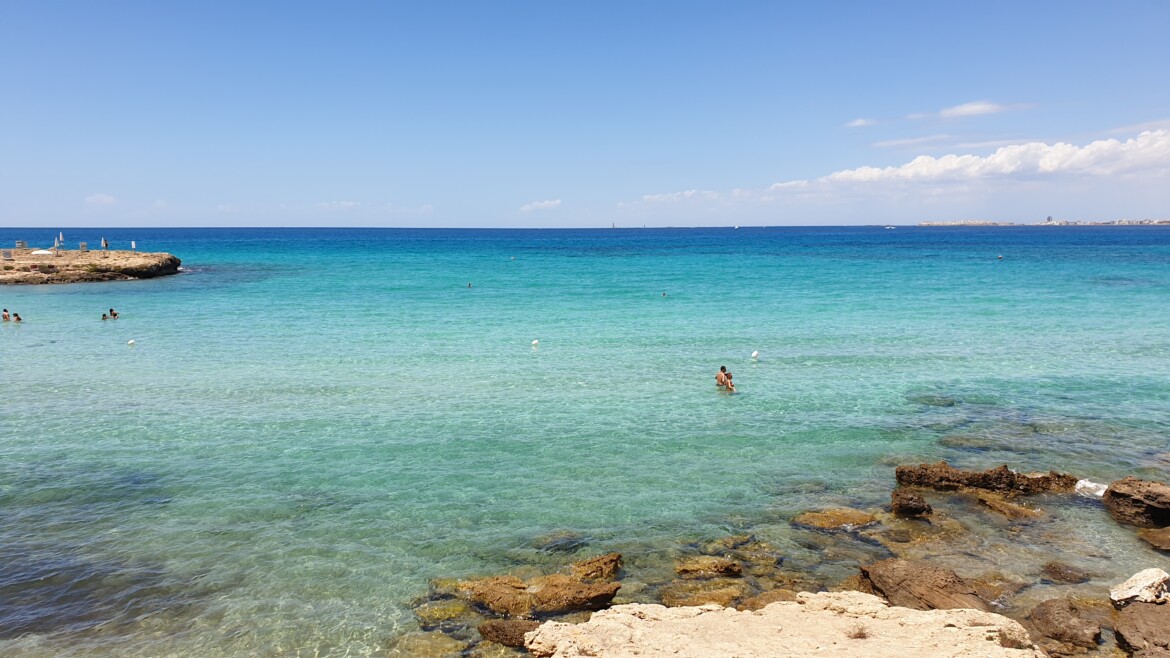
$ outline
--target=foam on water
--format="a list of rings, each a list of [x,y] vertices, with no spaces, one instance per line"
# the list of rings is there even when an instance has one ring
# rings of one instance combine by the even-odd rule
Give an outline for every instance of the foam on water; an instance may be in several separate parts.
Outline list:
[[[0,328],[5,370],[0,386],[0,650],[7,655],[370,655],[412,623],[410,604],[430,578],[490,573],[563,559],[533,548],[534,538],[564,529],[585,538],[587,551],[619,549],[643,557],[746,527],[789,549],[792,563],[845,572],[852,566],[824,567],[785,523],[795,512],[835,504],[874,506],[887,502],[896,463],[943,459],[967,468],[1060,469],[1100,483],[1127,474],[1166,479],[1170,402],[1170,231],[1155,228],[899,229],[876,228],[604,231],[159,230],[105,235],[181,256],[185,273],[153,281],[3,289],[3,305],[27,320]],[[1086,499],[1049,503],[1067,541],[1109,551],[1109,559],[1084,557],[1101,580],[1134,572],[1154,555]],[[735,373],[737,395],[716,392],[712,376],[721,363]],[[1055,550],[1050,536],[1035,536],[1036,561]],[[30,231],[0,230],[0,240],[35,239]],[[122,314],[116,322],[97,319],[111,305]]]

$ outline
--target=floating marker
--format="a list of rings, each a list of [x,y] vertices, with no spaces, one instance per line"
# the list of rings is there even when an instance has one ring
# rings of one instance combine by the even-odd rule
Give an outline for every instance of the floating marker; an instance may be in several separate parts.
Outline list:
[[[759,353],[758,351],[753,351],[751,355],[752,358],[754,359],[758,359]]]
[[[534,339],[531,344],[535,347],[539,345],[539,341],[538,339]]]
[[[135,345],[135,340],[131,339],[129,339],[127,344],[130,346],[131,346]]]

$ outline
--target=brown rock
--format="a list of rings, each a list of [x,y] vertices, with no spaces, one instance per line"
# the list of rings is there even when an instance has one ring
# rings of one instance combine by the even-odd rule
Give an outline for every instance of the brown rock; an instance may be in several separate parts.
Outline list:
[[[930,505],[918,494],[907,489],[898,487],[894,489],[891,495],[891,509],[896,516],[904,518],[920,517],[930,515],[933,511]]]
[[[1055,472],[1023,474],[1010,470],[1006,465],[980,472],[968,471],[952,468],[944,460],[934,464],[905,465],[896,467],[896,478],[899,485],[926,487],[939,490],[954,490],[962,487],[1027,495],[1045,492],[1072,492],[1078,479],[1074,476]]]
[[[723,578],[706,580],[677,580],[670,583],[661,590],[659,596],[663,604],[669,607],[690,606],[698,606],[706,604],[715,604],[723,606],[729,606],[735,601],[746,595],[749,591],[749,587],[742,579]]]
[[[739,548],[755,541],[754,536],[749,534],[739,534],[725,537],[705,543],[700,547],[700,552],[706,555],[723,555],[727,552]]]
[[[886,598],[892,605],[921,610],[967,608],[989,612],[990,606],[977,596],[972,586],[952,571],[940,568],[921,561],[902,560],[894,558],[881,561],[860,567],[862,585],[870,587],[876,593]]]
[[[861,511],[847,508],[836,508],[827,510],[804,512],[793,519],[793,524],[820,530],[837,531],[843,530],[850,531],[876,523],[876,518],[872,515]]]
[[[510,647],[491,641],[484,641],[477,644],[467,652],[467,658],[522,658],[530,654],[526,651]]]
[[[598,610],[608,605],[622,585],[616,582],[595,582],[587,583],[562,574],[553,574],[530,580],[528,589],[531,593],[535,612],[543,614],[554,614],[582,610]]]
[[[1101,624],[1093,618],[1097,615],[1076,599],[1069,597],[1047,600],[1037,606],[1026,618],[1028,628],[1040,636],[1047,637],[1059,643],[1086,648],[1095,648],[1101,636]],[[1061,653],[1071,653],[1064,649]]]
[[[524,634],[540,627],[540,622],[527,620],[490,620],[479,625],[478,630],[485,639],[510,647],[524,647]]]
[[[1170,526],[1170,485],[1127,477],[1110,484],[1102,497],[1102,501],[1109,513],[1119,522],[1146,528],[1161,528]]]
[[[620,571],[622,564],[622,555],[616,552],[599,556],[575,563],[569,567],[573,577],[583,580],[613,580]]]
[[[1042,511],[1034,509],[1015,503],[996,493],[980,493],[977,497],[979,502],[993,511],[1002,515],[1011,520],[1032,520],[1045,516]]]
[[[1147,656],[1170,656],[1170,605],[1160,605],[1148,603],[1132,603],[1120,611],[1114,630],[1120,647],[1134,656],[1142,657]]]
[[[457,590],[460,596],[484,607],[496,614],[511,617],[526,617],[531,615],[536,605],[535,599],[525,583],[515,576],[495,576],[483,579],[460,582]]]
[[[771,603],[782,601],[795,601],[797,593],[789,589],[777,588],[763,593],[756,596],[745,599],[735,608],[739,610],[759,610]]]
[[[1159,551],[1170,552],[1170,527],[1158,529],[1143,529],[1139,531],[1139,537]]]
[[[1051,561],[1042,566],[1041,572],[1046,579],[1054,582],[1063,583],[1079,584],[1089,581],[1091,576],[1087,573],[1064,563],[1055,561]]]
[[[742,575],[742,566],[737,562],[727,558],[711,556],[698,556],[686,559],[676,564],[675,569],[676,574],[685,579],[703,579],[719,577],[737,577]]]

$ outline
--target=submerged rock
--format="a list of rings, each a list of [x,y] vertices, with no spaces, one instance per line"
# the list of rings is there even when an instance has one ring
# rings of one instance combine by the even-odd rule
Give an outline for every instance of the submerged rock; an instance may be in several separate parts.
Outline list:
[[[874,596],[855,592],[800,594],[797,602],[777,602],[757,611],[737,611],[713,606],[669,608],[657,605],[622,605],[595,614],[588,623],[575,626],[550,622],[543,625],[528,637],[527,648],[535,657],[578,658],[586,656],[637,656],[644,658],[699,656],[706,658],[774,658],[816,655],[843,656],[861,655],[882,658],[922,658],[946,655],[954,658],[1043,656],[1020,624],[1000,615],[973,610],[921,611],[890,607]]]
[[[860,567],[862,586],[884,597],[893,605],[921,610],[964,608],[986,611],[990,609],[988,604],[978,596],[972,586],[952,571],[920,561],[905,560],[893,558]]]
[[[458,658],[463,652],[469,648],[470,644],[453,638],[439,632],[413,632],[401,635],[386,655],[390,658]]]
[[[704,579],[718,577],[737,577],[742,575],[742,566],[737,562],[727,558],[711,556],[698,556],[685,559],[676,564],[675,571],[678,576],[685,579]]]
[[[871,514],[848,508],[836,508],[819,511],[804,512],[793,519],[793,525],[828,531],[850,531],[876,523],[876,518]]]
[[[750,586],[739,578],[716,578],[703,580],[676,580],[663,587],[659,594],[659,598],[667,607],[695,606],[711,604],[723,606],[728,606],[750,593]]]
[[[414,610],[415,615],[424,630],[432,630],[438,628],[445,630],[453,626],[458,627],[473,626],[483,621],[483,616],[476,611],[469,602],[458,599],[445,599],[425,603]]]
[[[1170,527],[1157,529],[1143,529],[1139,531],[1139,538],[1158,550],[1166,552],[1170,552]]]
[[[1160,528],[1170,526],[1170,485],[1157,482],[1141,480],[1133,477],[1127,477],[1110,484],[1101,500],[1109,512],[1118,522],[1145,528]]]
[[[1051,561],[1043,565],[1041,572],[1044,578],[1052,582],[1063,583],[1078,584],[1086,582],[1091,579],[1091,575],[1083,571],[1064,563],[1056,561]]]
[[[579,533],[568,530],[559,530],[548,534],[537,537],[532,540],[532,545],[535,549],[546,552],[552,552],[569,553],[577,551],[587,545],[588,539]]]
[[[981,489],[992,491],[1028,495],[1045,492],[1072,492],[1078,480],[1075,476],[1055,472],[1022,474],[1011,470],[1006,465],[980,472],[957,469],[942,461],[935,464],[903,465],[896,468],[896,478],[899,485],[924,487],[942,490],[953,490],[961,488]]]
[[[1025,520],[1032,520],[1045,517],[1044,512],[1021,505],[1011,501],[998,493],[984,492],[977,496],[978,501],[986,507],[1010,520],[1016,521]]]

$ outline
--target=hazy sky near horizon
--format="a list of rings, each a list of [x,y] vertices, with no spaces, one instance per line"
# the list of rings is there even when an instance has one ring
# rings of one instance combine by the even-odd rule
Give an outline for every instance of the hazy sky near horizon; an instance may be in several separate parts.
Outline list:
[[[345,226],[540,227],[877,224],[966,219],[1033,222],[1052,216],[1064,219],[1170,218],[1170,4],[1167,0],[982,2],[356,2],[77,2],[0,0],[0,225],[15,227],[150,226]]]

